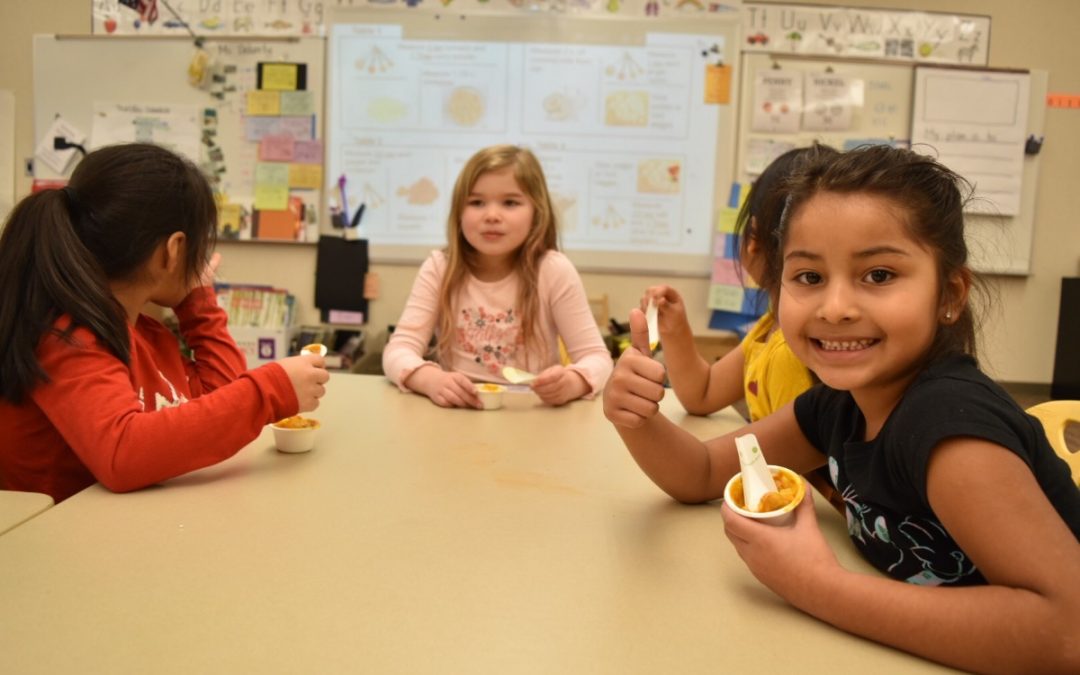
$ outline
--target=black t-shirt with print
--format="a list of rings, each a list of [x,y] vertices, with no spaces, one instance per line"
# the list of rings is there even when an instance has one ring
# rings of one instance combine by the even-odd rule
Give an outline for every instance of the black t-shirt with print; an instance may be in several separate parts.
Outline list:
[[[964,355],[942,359],[919,375],[890,415],[876,439],[864,443],[865,420],[850,394],[819,384],[796,399],[794,411],[805,438],[827,455],[830,474],[846,505],[849,535],[867,560],[893,578],[923,585],[965,585],[985,583],[985,579],[940,523],[930,507],[927,495],[927,470],[930,453],[937,444],[953,436],[979,437],[1012,450],[1030,467],[1048,499],[1080,540],[1080,489],[1073,483],[1068,466],[1051,448],[1039,421],[1028,415],[1001,388],[978,369],[973,359]]]

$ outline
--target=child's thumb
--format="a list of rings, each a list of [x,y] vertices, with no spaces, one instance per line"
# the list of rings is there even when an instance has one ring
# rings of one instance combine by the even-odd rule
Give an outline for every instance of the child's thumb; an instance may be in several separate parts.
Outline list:
[[[631,342],[631,346],[647,356],[651,356],[651,350],[649,344],[647,321],[644,313],[639,309],[632,309],[630,313],[629,319]]]

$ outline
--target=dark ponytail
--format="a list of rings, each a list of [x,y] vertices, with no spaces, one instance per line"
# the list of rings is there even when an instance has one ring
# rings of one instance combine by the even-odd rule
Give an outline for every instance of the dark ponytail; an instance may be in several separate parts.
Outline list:
[[[60,316],[69,315],[73,321],[64,332],[65,339],[77,326],[87,327],[121,362],[129,363],[130,342],[126,315],[109,288],[110,280],[134,280],[159,244],[176,232],[185,232],[187,244],[184,265],[189,280],[198,274],[212,250],[216,235],[216,208],[209,185],[198,169],[186,160],[158,146],[140,143],[105,147],[88,154],[75,169],[67,188],[29,195],[12,210],[0,239],[0,397],[19,404],[36,384],[47,379],[34,353],[41,339]]]

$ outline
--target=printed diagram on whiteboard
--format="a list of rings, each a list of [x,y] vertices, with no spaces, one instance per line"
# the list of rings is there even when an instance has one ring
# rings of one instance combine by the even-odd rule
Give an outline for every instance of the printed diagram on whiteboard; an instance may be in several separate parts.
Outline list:
[[[719,105],[705,105],[705,47],[723,48],[723,37],[708,35],[649,34],[641,46],[557,43],[525,43],[404,39],[396,25],[336,25],[330,39],[331,78],[328,117],[334,136],[328,151],[329,181],[343,175],[348,184],[364,187],[348,193],[350,211],[365,206],[362,234],[377,244],[442,245],[452,186],[462,165],[478,148],[497,143],[517,143],[531,148],[542,162],[567,248],[598,251],[647,250],[659,253],[699,254],[709,249],[713,223]]]

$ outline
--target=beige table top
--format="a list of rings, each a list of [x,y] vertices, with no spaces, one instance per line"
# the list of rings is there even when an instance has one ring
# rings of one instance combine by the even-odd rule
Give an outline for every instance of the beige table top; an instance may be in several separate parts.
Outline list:
[[[7,532],[44,511],[53,505],[53,499],[49,496],[41,493],[0,490],[0,534]]]
[[[518,395],[500,411],[443,410],[418,395],[400,394],[380,376],[334,375],[317,417],[324,423],[314,452],[291,456],[274,450],[270,429],[230,461],[142,491],[115,495],[95,485],[0,538],[0,668],[12,672],[183,672],[550,673],[759,672],[752,651],[767,651],[773,672],[937,672],[943,670],[928,662],[838,631],[787,606],[753,579],[724,536],[718,504],[686,507],[667,498],[639,471],[595,401],[580,401],[559,409],[536,407],[530,394]],[[817,500],[826,534],[846,566],[868,570],[846,539],[844,521]],[[729,410],[705,419],[670,414],[700,436],[715,436],[740,422]],[[681,410],[672,395],[664,410]]]

